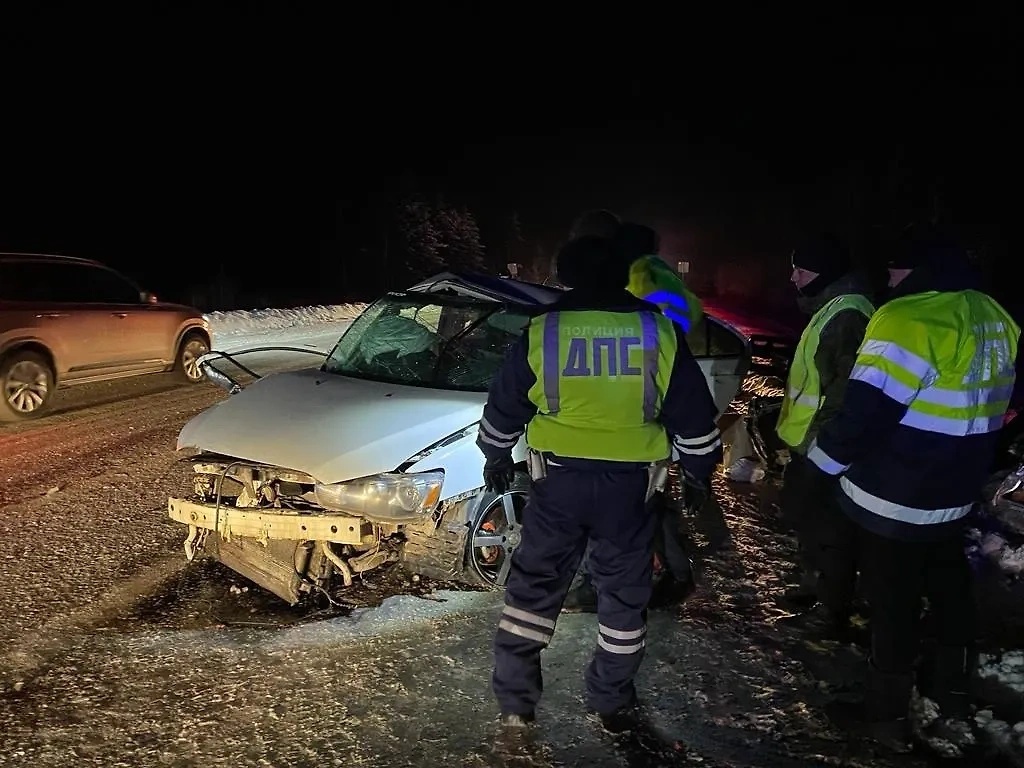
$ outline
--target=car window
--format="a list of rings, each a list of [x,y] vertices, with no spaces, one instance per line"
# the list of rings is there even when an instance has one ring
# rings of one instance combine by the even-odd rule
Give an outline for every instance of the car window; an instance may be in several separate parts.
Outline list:
[[[12,261],[0,265],[0,297],[8,300],[34,302],[71,302],[78,291],[73,280],[73,274],[67,269],[68,265],[46,262],[24,261]]]
[[[49,303],[78,303],[137,304],[141,302],[139,289],[127,280],[116,273],[103,267],[71,263],[32,261],[13,261],[0,264],[0,299]]]
[[[695,357],[741,357],[745,352],[745,342],[727,327],[709,316],[706,316],[706,321],[696,328],[694,333],[687,334],[687,343]]]
[[[504,311],[489,316],[446,348],[439,361],[438,380],[441,386],[482,391],[488,389],[504,360],[511,345],[520,337],[529,320],[528,316]]]
[[[140,290],[126,279],[117,273],[105,268],[85,265],[73,265],[73,271],[77,273],[75,277],[76,282],[80,280],[80,290],[83,297],[77,300],[87,303],[124,304],[141,304]]]
[[[336,346],[325,366],[328,372],[368,379],[448,389],[486,391],[503,360],[508,347],[520,334],[528,319],[489,302],[436,302],[428,297],[395,297],[389,296],[369,307],[353,324]]]
[[[0,262],[0,300],[15,301],[26,300],[24,285],[23,271],[19,262]]]

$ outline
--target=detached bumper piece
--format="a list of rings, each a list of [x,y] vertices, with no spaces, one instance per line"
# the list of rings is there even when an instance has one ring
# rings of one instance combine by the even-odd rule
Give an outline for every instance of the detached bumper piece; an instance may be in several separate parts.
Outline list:
[[[324,552],[329,543],[359,545],[374,541],[372,527],[363,520],[338,513],[313,514],[263,508],[239,509],[231,506],[203,504],[172,498],[167,505],[170,519],[188,526],[189,531],[183,547],[190,562],[201,550],[234,571],[293,605],[299,602],[304,594],[329,584],[337,557]]]
[[[172,520],[201,529],[218,532],[223,539],[230,540],[235,537],[250,537],[262,542],[273,540],[291,540],[295,541],[312,540],[357,545],[364,543],[363,536],[372,536],[372,526],[361,519],[338,513],[310,514],[291,511],[261,508],[240,509],[232,506],[195,503],[180,499],[170,498],[168,505],[169,516]]]

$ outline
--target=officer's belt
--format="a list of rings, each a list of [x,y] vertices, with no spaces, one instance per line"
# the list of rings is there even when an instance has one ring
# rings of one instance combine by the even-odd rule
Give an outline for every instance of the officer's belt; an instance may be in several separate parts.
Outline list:
[[[647,469],[649,477],[646,500],[650,500],[654,493],[664,490],[667,485],[670,459],[648,464]],[[531,448],[527,448],[527,466],[531,479],[535,481],[542,479],[547,476],[549,466],[561,466],[551,458]]]

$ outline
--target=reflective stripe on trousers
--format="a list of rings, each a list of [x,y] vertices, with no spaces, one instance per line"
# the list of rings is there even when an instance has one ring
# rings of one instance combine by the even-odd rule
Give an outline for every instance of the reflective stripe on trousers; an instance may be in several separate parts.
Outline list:
[[[640,652],[645,646],[646,627],[634,630],[618,630],[607,627],[599,623],[598,647],[610,653],[620,655],[630,655]]]
[[[551,640],[556,624],[555,620],[545,618],[536,614],[509,605],[505,605],[502,612],[502,617],[499,622],[499,629],[546,646]]]

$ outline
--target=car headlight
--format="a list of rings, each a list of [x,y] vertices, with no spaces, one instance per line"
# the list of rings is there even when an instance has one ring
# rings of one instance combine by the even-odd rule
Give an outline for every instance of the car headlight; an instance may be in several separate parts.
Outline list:
[[[414,521],[430,514],[437,508],[445,474],[439,471],[416,473],[387,473],[335,484],[316,484],[314,489],[317,503],[326,509],[364,517],[372,521],[400,523]]]

